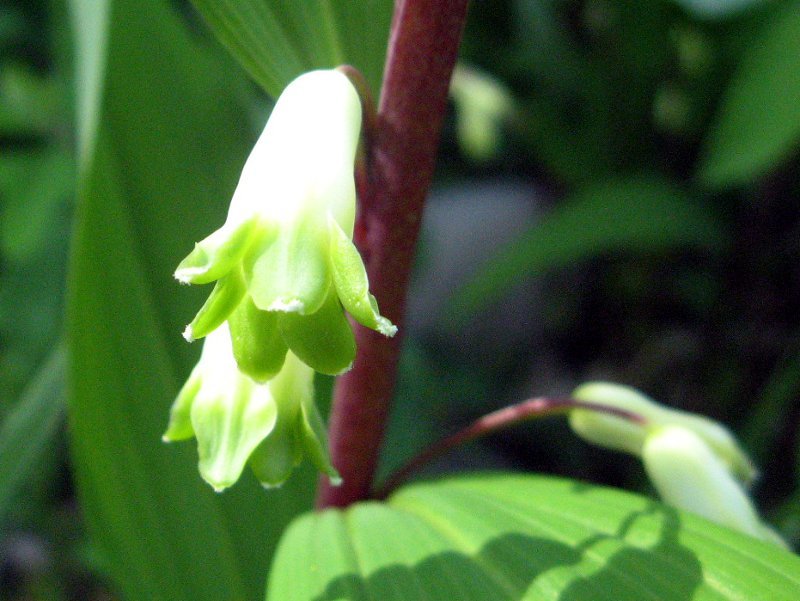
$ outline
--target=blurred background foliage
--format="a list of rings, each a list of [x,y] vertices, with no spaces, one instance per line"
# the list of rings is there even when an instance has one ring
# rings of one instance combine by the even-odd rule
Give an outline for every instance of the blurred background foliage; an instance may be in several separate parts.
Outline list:
[[[578,383],[597,377],[637,386],[662,402],[720,418],[737,432],[762,469],[755,496],[769,520],[796,546],[800,540],[800,317],[800,161],[800,3],[796,0],[486,0],[472,4],[412,291],[397,401],[384,454],[383,475],[438,437],[495,408],[541,394],[566,394]],[[75,94],[75,42],[69,26],[95,28],[90,15],[56,0],[22,2],[0,1],[0,575],[0,599],[107,599],[119,595],[101,549],[91,543],[73,483],[75,466],[65,443],[64,316],[70,234],[76,226],[78,109],[88,112],[84,89]],[[236,39],[217,26],[218,44],[202,18],[214,23],[214,2],[197,0],[196,7],[173,1],[175,20],[197,46],[217,91],[179,88],[166,100],[147,88],[116,91],[119,112],[104,115],[110,130],[142,164],[124,163],[125,182],[150,203],[171,187],[146,183],[150,165],[169,177],[173,157],[196,156],[197,162],[178,165],[188,187],[221,186],[211,174],[192,170],[229,153],[219,177],[229,186],[270,105],[268,99],[229,58],[223,47],[237,55]],[[582,444],[558,418],[515,428],[459,451],[432,470],[488,466],[548,472],[647,491],[638,463]],[[178,381],[187,373],[197,349],[180,348],[179,326],[198,299],[168,282],[170,262],[222,214],[229,199],[220,197],[202,218],[176,214],[161,224],[144,205],[133,221],[151,247],[164,226],[188,220],[188,232],[163,237],[165,273],[146,271],[164,303],[162,322],[177,325],[170,346]],[[228,115],[204,126],[201,140],[165,127],[148,132],[148,145],[164,137],[164,155],[150,156],[136,126],[155,116],[191,129],[194,116],[177,111],[183,93],[193,95],[192,107],[229,105]],[[352,53],[329,39],[297,55],[297,64],[324,64],[331,52]],[[149,77],[160,68],[167,86],[176,64],[193,65],[188,53],[180,59],[136,67]],[[239,57],[253,79],[274,93],[282,82]],[[178,135],[187,135],[195,154],[176,154],[168,148]],[[164,422],[174,390],[163,390],[163,414],[150,417],[155,427]],[[302,19],[281,33],[303,39]],[[363,67],[376,86],[378,58]],[[256,39],[271,39],[277,31],[253,31]],[[180,459],[191,468],[193,450],[187,447]],[[339,24],[354,30],[370,26],[364,21]],[[214,133],[214,123],[240,129]],[[384,36],[378,27],[367,46]],[[162,116],[159,101],[173,108]],[[233,511],[235,498],[220,511]]]

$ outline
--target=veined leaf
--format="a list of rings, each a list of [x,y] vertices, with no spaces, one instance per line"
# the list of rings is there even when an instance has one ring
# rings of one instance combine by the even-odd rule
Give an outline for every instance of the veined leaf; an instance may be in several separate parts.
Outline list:
[[[362,503],[344,511],[332,510],[303,516],[292,524],[278,548],[268,587],[267,601],[357,601],[379,600],[540,601],[654,600],[665,601],[792,601],[800,598],[800,558],[782,549],[636,495],[567,480],[539,476],[482,474],[410,486],[398,492],[386,504]]]
[[[699,177],[705,184],[716,187],[744,184],[766,173],[799,147],[800,139],[800,23],[800,3],[795,0],[776,13],[764,29],[751,40],[731,81],[724,97],[714,126],[706,143],[705,156],[700,166]]]
[[[191,0],[220,40],[247,71],[270,95],[276,98],[288,83],[303,72],[317,68],[330,68],[348,62],[363,72],[375,93],[379,90],[393,4],[392,0],[362,0],[358,2],[344,2],[325,0],[311,2],[291,0]]]
[[[606,181],[587,187],[561,202],[554,211],[497,252],[477,272],[452,298],[451,318],[454,323],[462,323],[483,307],[501,297],[506,289],[524,278],[610,252],[634,252],[652,254],[690,247],[716,249],[726,243],[726,234],[721,225],[687,194],[669,182],[655,177],[632,177]]]
[[[188,346],[179,334],[201,302],[203,292],[179,288],[170,274],[191,245],[219,225],[247,153],[254,141],[240,93],[245,88],[240,74],[196,44],[167,1],[112,0],[107,26],[76,30],[78,35],[109,35],[107,40],[87,40],[81,48],[107,48],[108,56],[94,62],[105,66],[104,73],[78,82],[102,94],[100,99],[85,98],[82,111],[101,110],[90,118],[95,121],[96,141],[81,143],[88,154],[83,161],[69,287],[68,325],[71,446],[82,507],[102,561],[127,599],[207,601],[254,599],[262,594],[264,577],[279,533],[292,516],[311,505],[315,475],[309,470],[295,476],[281,491],[264,492],[251,477],[220,496],[200,480],[194,443],[166,446],[161,440],[171,403],[199,354],[199,345]],[[73,4],[78,24],[88,3]]]

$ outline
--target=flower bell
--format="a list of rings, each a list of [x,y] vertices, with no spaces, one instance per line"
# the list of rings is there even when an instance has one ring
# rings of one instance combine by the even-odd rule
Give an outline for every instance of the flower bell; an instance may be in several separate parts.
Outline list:
[[[579,386],[573,393],[573,398],[586,403],[595,403],[614,407],[640,416],[645,421],[644,425],[605,413],[577,409],[570,412],[569,423],[573,430],[584,439],[600,446],[640,456],[647,436],[656,428],[667,425],[683,427],[693,432],[707,444],[737,479],[747,486],[755,479],[757,472],[751,461],[729,430],[714,420],[688,412],[672,409],[659,404],[640,392],[630,387],[604,382],[592,382]]]
[[[314,403],[313,371],[289,352],[281,371],[265,385],[240,372],[233,357],[230,331],[225,323],[206,337],[200,359],[172,406],[169,424],[163,438],[168,442],[197,437],[200,474],[218,492],[236,483],[248,462],[262,485],[279,486],[304,457],[308,457],[316,467],[336,480],[338,476],[328,457],[325,431]]]
[[[623,410],[638,416],[643,422],[636,422],[610,414],[584,409],[571,410],[569,418],[570,426],[579,436],[595,444],[641,457],[648,476],[661,497],[666,503],[698,514],[710,520],[781,545],[786,545],[771,528],[762,522],[746,490],[756,476],[756,469],[730,432],[719,423],[704,417],[662,406],[632,388],[603,382],[580,385],[571,396],[577,400]]]
[[[343,308],[360,324],[392,337],[397,328],[380,315],[375,298],[369,292],[366,271],[352,240],[356,202],[354,167],[361,126],[361,100],[346,75],[333,69],[309,72],[295,79],[279,97],[265,128],[245,164],[224,225],[196,245],[193,251],[179,264],[174,276],[184,284],[216,283],[211,295],[183,334],[189,341],[208,335],[227,320],[230,326],[233,352],[240,369],[258,381],[264,382],[280,371],[288,349],[314,370],[334,375],[347,370],[355,357],[355,342]]]

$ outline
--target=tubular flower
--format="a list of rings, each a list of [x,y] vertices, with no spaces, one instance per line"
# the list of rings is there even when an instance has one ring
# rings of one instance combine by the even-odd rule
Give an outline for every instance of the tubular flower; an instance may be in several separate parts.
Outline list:
[[[178,267],[174,276],[184,284],[216,283],[213,292],[183,334],[189,341],[206,336],[227,320],[230,326],[234,354],[240,369],[256,380],[264,382],[279,372],[288,349],[312,368],[323,373],[336,374],[348,370],[355,356],[355,341],[343,309],[363,325],[391,337],[397,328],[380,315],[375,298],[369,293],[367,276],[361,257],[352,242],[356,203],[354,167],[361,126],[361,101],[346,75],[334,70],[308,72],[294,80],[280,96],[264,130],[246,162],[232,200],[225,225],[200,242]]]
[[[215,490],[220,491],[236,483],[248,461],[261,483],[266,486],[280,485],[305,456],[335,481],[339,476],[329,462],[324,428],[313,400],[313,371],[289,352],[281,371],[266,384],[260,384],[239,370],[232,355],[231,338],[227,325],[223,324],[206,337],[200,359],[172,406],[169,424],[163,437],[166,442],[197,438],[200,474]]]
[[[636,414],[645,421],[638,423],[608,414],[584,409],[571,410],[569,418],[570,426],[579,436],[595,444],[641,457],[648,476],[662,499],[667,503],[759,538],[785,545],[778,535],[762,522],[746,490],[756,476],[756,469],[730,432],[719,423],[701,416],[664,407],[632,388],[603,382],[583,384],[574,391],[573,396],[577,400],[609,406]]]
[[[746,486],[753,482],[757,474],[755,467],[729,430],[719,423],[706,417],[662,406],[634,388],[605,382],[592,382],[579,386],[573,393],[573,398],[582,402],[603,404],[627,411],[642,417],[646,422],[645,426],[607,414],[584,410],[574,410],[570,412],[569,421],[571,427],[581,437],[600,446],[640,456],[647,436],[656,428],[669,425],[682,427],[691,431],[703,440],[732,474]]]

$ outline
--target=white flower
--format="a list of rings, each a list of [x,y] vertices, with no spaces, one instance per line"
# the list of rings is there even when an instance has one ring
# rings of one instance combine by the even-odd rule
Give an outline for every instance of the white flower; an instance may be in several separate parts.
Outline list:
[[[206,336],[226,320],[230,320],[234,352],[241,369],[262,382],[280,370],[287,348],[319,372],[334,374],[347,370],[355,357],[355,344],[343,307],[361,324],[391,337],[397,329],[379,313],[375,298],[369,293],[366,271],[352,240],[356,201],[354,167],[361,126],[361,101],[349,78],[336,70],[308,72],[294,80],[279,97],[267,124],[244,167],[224,225],[201,242],[180,264],[174,276],[183,283],[198,284],[217,282],[210,296],[184,334],[190,340]]]
[[[570,410],[569,423],[574,431],[589,442],[608,448],[622,451],[641,457],[648,476],[661,497],[667,504],[695,513],[713,521],[766,540],[785,546],[779,536],[761,520],[745,489],[756,477],[756,470],[731,433],[722,425],[705,417],[664,407],[632,388],[604,382],[593,382],[578,387],[572,395],[576,400],[622,410],[641,418],[641,422],[589,409]]]

